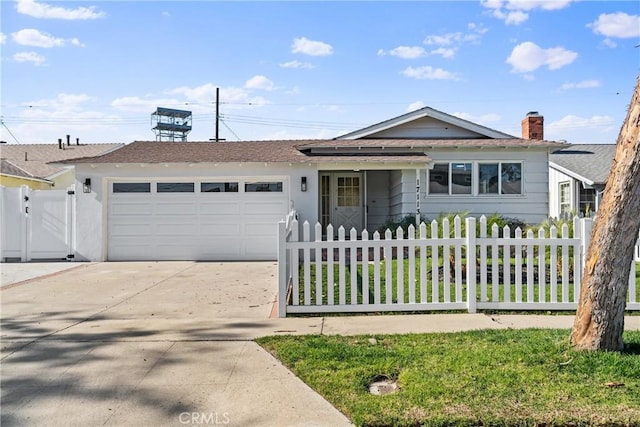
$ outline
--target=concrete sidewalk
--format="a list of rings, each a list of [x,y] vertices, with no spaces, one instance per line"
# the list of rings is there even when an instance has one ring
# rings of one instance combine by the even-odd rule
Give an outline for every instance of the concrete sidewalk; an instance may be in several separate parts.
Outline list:
[[[281,318],[269,318],[276,294],[276,263],[211,263],[174,262],[170,263],[102,263],[73,265],[72,269],[4,286],[1,291],[2,383],[1,425],[60,425],[175,426],[197,424],[252,426],[348,426],[350,421],[252,341],[257,337],[288,334],[369,335],[404,333],[450,332],[476,329],[535,328],[571,328],[573,316],[450,314]],[[640,330],[640,316],[626,317],[626,329]]]

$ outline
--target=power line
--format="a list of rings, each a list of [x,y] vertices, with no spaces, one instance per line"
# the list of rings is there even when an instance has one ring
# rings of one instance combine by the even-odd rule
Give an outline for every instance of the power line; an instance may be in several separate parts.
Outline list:
[[[235,136],[238,141],[241,141],[240,137],[230,128],[224,120],[220,119],[220,122]]]
[[[20,143],[13,133],[11,131],[7,126],[2,118],[1,120],[0,118],[0,123],[6,128],[8,132],[13,138],[16,142],[17,144],[21,144]]]

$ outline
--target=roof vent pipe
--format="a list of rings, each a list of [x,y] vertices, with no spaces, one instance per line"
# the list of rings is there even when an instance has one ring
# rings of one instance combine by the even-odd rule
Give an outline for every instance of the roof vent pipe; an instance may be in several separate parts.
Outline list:
[[[76,145],[79,145],[79,138],[76,138]]]
[[[68,133],[66,136],[67,146],[70,146],[70,136]]]
[[[64,148],[62,146],[62,139],[60,138],[59,137],[58,142],[59,149],[60,149]]]

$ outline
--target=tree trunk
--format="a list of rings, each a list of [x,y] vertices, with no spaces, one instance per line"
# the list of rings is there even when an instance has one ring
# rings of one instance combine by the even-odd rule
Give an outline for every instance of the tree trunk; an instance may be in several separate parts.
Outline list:
[[[591,241],[588,249],[578,306],[571,335],[571,344],[580,349],[621,351],[624,347],[622,336],[624,329],[624,313],[634,246],[637,239],[640,226],[640,77],[639,75],[627,115],[618,137],[615,158],[609,174],[601,205],[598,209]]]

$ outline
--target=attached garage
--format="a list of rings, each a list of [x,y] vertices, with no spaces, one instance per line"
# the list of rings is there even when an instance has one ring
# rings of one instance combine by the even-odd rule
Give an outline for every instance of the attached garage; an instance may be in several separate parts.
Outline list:
[[[130,260],[272,260],[276,258],[277,243],[276,239],[277,223],[287,214],[289,205],[289,184],[287,178],[214,178],[181,180],[168,178],[159,179],[113,180],[108,182],[107,247],[107,259],[113,261]]]

